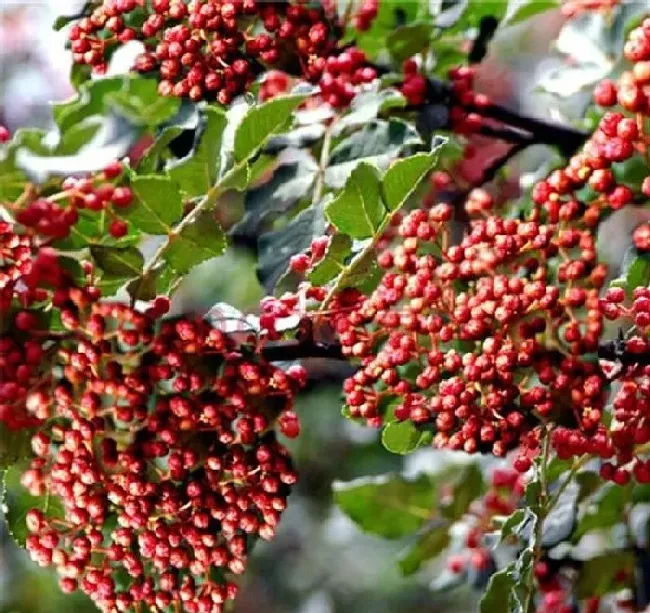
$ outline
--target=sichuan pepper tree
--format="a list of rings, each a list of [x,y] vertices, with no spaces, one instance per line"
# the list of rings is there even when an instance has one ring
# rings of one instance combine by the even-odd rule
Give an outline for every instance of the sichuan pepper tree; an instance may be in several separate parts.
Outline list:
[[[560,6],[560,1],[426,3],[368,0],[349,4],[234,0],[107,0],[86,3],[80,15],[59,18],[72,54],[75,98],[53,106],[57,144],[39,130],[0,131],[1,275],[0,432],[5,518],[12,535],[39,566],[56,568],[63,592],[83,591],[104,611],[220,612],[229,606],[257,539],[272,540],[300,470],[281,441],[301,434],[294,401],[306,384],[313,358],[344,362],[351,368],[341,383],[344,417],[380,430],[386,453],[407,454],[427,445],[473,457],[506,458],[493,469],[471,461],[416,479],[395,475],[337,484],[333,499],[362,529],[386,538],[416,537],[398,563],[406,576],[444,553],[447,565],[431,589],[449,589],[468,581],[481,591],[481,612],[565,613],[621,607],[641,611],[648,603],[647,507],[650,478],[650,224],[637,223],[621,264],[603,258],[602,230],[621,210],[643,211],[650,196],[647,123],[650,116],[650,23],[641,4],[619,6],[615,0],[573,1],[561,5],[571,29],[600,19],[614,58],[592,83],[593,96],[573,125],[526,116],[496,102],[475,84],[491,40],[500,31]],[[198,264],[222,256],[232,244],[255,252],[258,278],[268,293],[254,317],[242,315],[236,327],[210,313],[181,313],[175,306],[175,289]],[[504,172],[515,156],[540,143],[554,148],[557,161],[516,196]],[[100,124],[118,119],[129,126],[123,158],[101,162]],[[586,557],[571,554],[583,536],[623,527],[627,537]],[[135,48],[132,73],[105,77],[114,54]],[[563,66],[565,80],[575,78],[575,58]],[[245,203],[241,213],[229,208],[236,193]],[[481,149],[500,152],[486,161]]]

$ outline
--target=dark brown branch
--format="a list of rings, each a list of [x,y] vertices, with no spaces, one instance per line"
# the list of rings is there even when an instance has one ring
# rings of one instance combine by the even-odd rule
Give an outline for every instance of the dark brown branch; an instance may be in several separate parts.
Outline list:
[[[567,126],[537,118],[520,115],[516,112],[499,105],[492,104],[487,106],[465,105],[465,109],[485,117],[497,120],[511,127],[518,128],[530,134],[532,144],[544,144],[558,146],[564,155],[571,155],[582,146],[590,135],[590,133]]]
[[[343,360],[348,359],[343,356],[341,345],[336,343],[321,343],[313,341],[279,341],[265,343],[261,350],[262,355],[268,362],[288,361],[300,359],[315,358],[324,358],[338,360]]]

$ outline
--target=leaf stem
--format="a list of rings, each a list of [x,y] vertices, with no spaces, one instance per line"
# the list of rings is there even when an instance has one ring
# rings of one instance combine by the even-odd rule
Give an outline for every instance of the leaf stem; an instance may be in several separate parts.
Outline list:
[[[316,205],[321,200],[324,187],[324,180],[325,172],[329,164],[330,149],[333,129],[336,122],[334,119],[326,129],[324,134],[319,163],[316,181],[312,198],[312,206]]]
[[[139,277],[143,278],[153,270],[164,256],[174,239],[181,234],[184,229],[194,223],[201,213],[205,211],[212,205],[225,190],[224,185],[241,170],[248,161],[245,160],[235,165],[222,177],[220,181],[213,185],[187,216],[184,217],[169,233],[166,240],[162,243],[144,267]]]
[[[524,609],[524,613],[534,613],[535,578],[534,569],[541,555],[543,530],[544,521],[551,507],[548,503],[547,480],[547,468],[550,455],[551,439],[548,427],[543,426],[542,451],[539,471],[540,493],[540,501],[538,507],[538,515],[534,530],[532,547],[533,553],[530,576],[528,579],[526,603]]]

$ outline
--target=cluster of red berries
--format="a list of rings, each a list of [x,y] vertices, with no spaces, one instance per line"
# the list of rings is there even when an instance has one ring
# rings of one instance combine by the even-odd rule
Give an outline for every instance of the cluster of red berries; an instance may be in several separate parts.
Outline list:
[[[359,49],[352,47],[340,53],[330,55],[325,62],[319,79],[320,93],[324,101],[336,108],[348,106],[362,85],[372,83],[377,77],[377,71],[372,67],[367,65],[365,54]]]
[[[333,321],[345,354],[361,359],[361,369],[343,384],[350,415],[376,421],[392,403],[394,419],[412,421],[418,428],[435,431],[434,445],[471,452],[491,451],[500,457],[521,442],[522,436],[540,419],[556,418],[564,412],[575,413],[584,421],[598,423],[603,402],[603,381],[596,366],[580,357],[597,349],[602,326],[597,293],[605,275],[595,262],[595,247],[590,234],[558,229],[553,225],[504,219],[476,206],[486,217],[474,220],[460,245],[449,246],[449,224],[453,213],[451,205],[440,204],[428,211],[416,210],[406,215],[399,229],[400,241],[378,255],[378,264],[386,271],[377,289],[368,298],[346,291],[333,306]],[[554,274],[548,260],[556,262]]]
[[[330,105],[341,106],[349,103],[356,85],[374,80],[376,72],[365,65],[365,57],[358,51],[335,53],[331,26],[322,10],[299,3],[267,3],[256,0],[193,0],[188,3],[178,0],[154,0],[150,8],[140,0],[104,0],[103,4],[75,24],[69,33],[75,62],[103,69],[114,47],[132,40],[141,40],[147,49],[136,59],[135,70],[146,73],[157,71],[160,75],[159,93],[188,98],[194,101],[209,98],[227,105],[236,95],[245,91],[265,65],[275,65],[286,52],[299,56],[303,76],[314,83],[320,81]],[[262,29],[254,34],[250,25],[252,19],[257,19]],[[144,8],[148,12],[143,21],[139,18]]]
[[[292,399],[305,378],[301,369],[285,372],[247,354],[223,333],[203,320],[178,319],[155,323],[170,305],[162,298],[145,314],[118,303],[101,302],[82,289],[62,312],[62,320],[70,335],[57,344],[57,367],[49,378],[47,388],[32,392],[25,401],[30,413],[49,420],[31,442],[36,457],[21,479],[33,495],[48,493],[62,499],[65,517],[50,519],[35,509],[27,514],[29,553],[38,564],[57,568],[63,591],[83,590],[104,611],[125,611],[145,605],[162,609],[180,601],[186,611],[216,613],[237,593],[232,577],[245,571],[247,556],[256,538],[272,539],[290,489],[297,477],[286,449],[276,441],[272,426],[277,416],[287,434],[295,436],[299,430]]]
[[[485,546],[484,537],[494,531],[493,521],[497,517],[509,516],[517,507],[525,488],[524,478],[515,470],[508,468],[498,468],[493,471],[491,478],[491,486],[481,499],[477,500],[473,503],[463,521],[469,524],[469,529],[466,533],[462,551],[449,556],[446,567],[454,574],[466,574],[469,579],[472,574],[478,578],[485,574],[490,575],[495,569],[491,551]]]
[[[356,11],[353,17],[353,26],[360,31],[366,31],[370,29],[378,14],[379,6],[379,0],[362,0],[361,5]]]
[[[260,86],[259,97],[262,102],[273,98],[286,92],[290,89],[290,76],[284,72],[277,70],[269,70],[266,74]]]
[[[26,413],[25,404],[28,391],[38,385],[42,377],[43,357],[50,349],[46,321],[42,321],[37,307],[41,304],[63,305],[72,280],[61,265],[59,259],[53,250],[43,246],[39,238],[8,222],[0,222],[0,319],[5,324],[0,339],[0,421],[12,430],[33,425],[37,421],[36,416]]]
[[[330,243],[331,237],[329,236],[322,236],[313,239],[309,251],[301,253],[291,257],[290,260],[289,265],[292,270],[298,273],[304,273],[323,259]]]
[[[128,185],[119,185],[123,174],[122,162],[116,161],[104,168],[102,172],[82,178],[67,177],[61,184],[61,191],[48,196],[41,196],[34,190],[26,191],[26,197],[16,204],[15,217],[16,221],[30,230],[42,236],[56,240],[65,238],[70,234],[71,228],[79,221],[79,210],[104,211],[111,219],[107,229],[114,238],[121,238],[128,233],[128,223],[118,217],[118,211],[128,208],[134,200],[133,192]]]
[[[401,93],[403,94],[409,104],[415,106],[423,104],[427,100],[428,86],[428,82],[426,77],[419,72],[418,63],[413,57],[403,62],[402,70],[404,75],[404,80],[400,88]]]

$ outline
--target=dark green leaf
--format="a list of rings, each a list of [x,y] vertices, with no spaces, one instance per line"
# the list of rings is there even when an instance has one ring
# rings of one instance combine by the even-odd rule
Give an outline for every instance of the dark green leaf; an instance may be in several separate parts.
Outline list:
[[[134,247],[119,248],[115,247],[95,246],[90,246],[90,252],[93,259],[102,270],[110,277],[122,279],[127,279],[135,277],[139,275],[143,268],[144,258],[138,249]]]
[[[185,129],[181,126],[173,125],[167,127],[162,130],[153,143],[147,150],[138,163],[137,168],[137,172],[145,174],[157,171],[158,164],[171,142],[182,134]]]
[[[169,234],[176,222],[183,216],[183,205],[178,186],[172,179],[162,176],[152,175],[150,176],[136,176],[132,181],[131,185],[136,197],[134,202],[122,216],[132,225],[143,232],[154,235]]]
[[[586,561],[582,567],[575,588],[577,598],[581,599],[602,596],[611,592],[619,590],[629,584],[635,568],[635,560],[632,550],[623,552],[613,552]]]
[[[203,212],[195,221],[184,228],[181,233],[173,238],[165,254],[165,260],[177,273],[182,274],[189,272],[192,268],[204,261],[222,255],[226,247],[226,236],[211,212]]]
[[[382,432],[382,445],[389,451],[393,453],[403,455],[408,454],[425,445],[431,442],[432,438],[432,432],[419,430],[411,421],[397,422],[387,423]]]
[[[445,522],[423,532],[425,533],[418,536],[415,544],[409,548],[407,552],[401,555],[398,561],[399,567],[403,575],[408,576],[416,572],[421,568],[422,564],[440,555],[448,546],[451,541],[448,530],[450,526]]]
[[[532,507],[536,509],[539,505],[541,493],[541,484],[539,479],[532,479],[527,485],[524,492],[524,498],[527,504]]]
[[[518,536],[526,524],[531,520],[532,512],[527,509],[518,509],[509,516],[501,526],[500,531],[500,542],[503,542],[513,535]]]
[[[327,206],[325,212],[329,221],[336,226],[338,230],[356,239],[364,239],[374,235],[382,223],[386,214],[386,209],[381,199],[378,173],[374,167],[366,163],[360,163],[351,173],[342,192]]]
[[[395,60],[401,62],[426,49],[430,44],[433,28],[432,24],[422,23],[412,23],[398,28],[388,36],[386,43],[391,54]]]
[[[435,483],[430,476],[422,475],[415,480],[408,480],[398,475],[388,475],[379,477],[359,479],[348,483],[336,482],[333,488],[335,501],[339,508],[365,531],[390,539],[398,539],[412,534],[422,527],[432,515],[437,492]]]
[[[484,486],[482,473],[480,468],[477,463],[472,462],[462,468],[460,474],[456,477],[450,501],[441,503],[441,510],[444,516],[454,520],[460,519],[467,511],[472,501],[473,501],[481,495]]]
[[[33,429],[23,428],[16,430],[10,430],[3,421],[0,421],[0,471],[5,470],[17,462],[31,455],[31,439],[34,433]]]
[[[336,137],[351,128],[361,127],[371,121],[376,120],[378,116],[382,111],[386,111],[393,108],[401,108],[406,106],[406,100],[400,92],[394,89],[384,89],[378,92],[373,91],[369,92],[363,92],[355,96],[350,107],[349,113],[340,118],[332,127],[333,133]]]
[[[385,173],[382,183],[382,188],[385,204],[390,211],[398,210],[406,203],[408,199],[416,190],[420,183],[435,166],[438,156],[436,152],[430,153],[419,153],[413,156],[395,162]]]
[[[569,472],[573,464],[573,460],[563,460],[558,457],[554,457],[549,463],[546,470],[546,478],[548,483],[553,483],[563,475]]]
[[[220,157],[223,134],[227,122],[225,112],[217,107],[206,107],[202,109],[196,134],[194,147],[188,155],[168,167],[168,172],[171,178],[179,184],[182,193],[189,197],[197,197],[205,195],[216,183],[220,168]]]
[[[585,471],[577,474],[575,480],[579,487],[578,503],[595,492],[603,484],[603,480],[597,472],[589,471]]]
[[[314,237],[323,236],[326,225],[322,205],[316,205],[304,210],[282,228],[264,234],[259,237],[258,244],[259,259],[258,264],[258,275],[262,284],[268,292],[272,292],[280,278],[287,269],[290,257],[309,248]]]
[[[579,492],[579,488],[577,484],[572,482],[564,490],[554,506],[549,512],[544,520],[541,543],[543,547],[548,548],[552,547],[565,540],[570,536],[575,526],[577,517],[577,500]]]
[[[360,130],[338,143],[331,152],[330,164],[325,173],[325,181],[330,187],[338,188],[343,186],[352,170],[362,161],[370,162],[380,168],[385,168],[408,146],[420,146],[423,142],[413,126],[400,120],[393,119],[389,121],[379,120],[370,121]]]
[[[514,572],[514,564],[510,564],[501,570],[493,574],[489,581],[485,592],[480,602],[480,613],[511,613],[510,603],[513,591],[516,586],[516,578]]]
[[[317,265],[312,268],[308,275],[309,281],[315,286],[323,286],[338,276],[344,269],[346,259],[350,256],[352,249],[352,242],[349,236],[342,234],[337,234],[331,238],[330,244],[324,257]]]
[[[23,487],[20,482],[23,472],[29,468],[29,462],[25,460],[15,464],[4,473],[2,506],[4,511],[4,516],[8,530],[18,545],[24,547],[28,532],[25,521],[28,510],[38,509],[49,519],[64,519],[64,511],[60,499],[49,495],[37,496],[31,496]]]
[[[313,185],[316,176],[317,166],[314,159],[308,154],[297,161],[280,165],[275,171],[270,179],[257,188],[248,190],[245,195],[245,213],[240,223],[234,228],[234,234],[251,236],[256,234],[265,222],[274,219],[277,215],[291,210],[300,200],[306,196]]]
[[[607,484],[599,493],[597,500],[590,504],[585,513],[579,520],[573,538],[573,542],[578,542],[583,535],[594,530],[609,528],[619,523],[624,515],[625,509],[631,498],[631,491],[630,487],[623,487],[611,484]]]
[[[293,95],[275,98],[267,102],[253,107],[249,110],[236,130],[234,148],[234,154],[236,162],[241,162],[252,158],[266,142],[270,137],[282,131],[291,122],[292,112],[304,101],[306,95]]]

